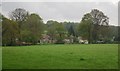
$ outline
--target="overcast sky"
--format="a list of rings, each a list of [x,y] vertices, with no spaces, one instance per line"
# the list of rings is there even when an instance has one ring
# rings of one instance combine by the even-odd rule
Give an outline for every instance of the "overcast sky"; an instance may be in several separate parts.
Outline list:
[[[42,17],[44,22],[46,22],[48,20],[55,20],[60,22],[63,21],[79,22],[80,22],[80,21],[84,14],[88,13],[93,9],[98,9],[103,12],[103,13],[109,17],[110,25],[118,25],[118,8],[117,3],[113,2],[3,2],[2,5],[2,14],[3,14],[8,17],[8,14],[12,11],[17,8],[23,8],[30,12],[31,13],[36,13],[40,15],[40,17]]]

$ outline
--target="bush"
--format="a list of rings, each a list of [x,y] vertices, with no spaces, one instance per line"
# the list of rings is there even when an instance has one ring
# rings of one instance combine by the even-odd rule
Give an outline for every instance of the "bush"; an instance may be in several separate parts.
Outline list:
[[[61,39],[57,40],[55,44],[62,44],[66,43],[62,40]]]

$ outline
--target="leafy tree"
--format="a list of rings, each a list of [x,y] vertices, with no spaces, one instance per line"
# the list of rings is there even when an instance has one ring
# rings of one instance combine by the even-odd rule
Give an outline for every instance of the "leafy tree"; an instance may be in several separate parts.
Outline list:
[[[114,41],[118,43],[119,45],[120,41],[120,26],[111,26],[111,34],[113,38],[114,36]]]
[[[5,45],[16,45],[16,40],[18,37],[18,24],[15,22],[4,17],[1,19],[3,20],[2,23],[2,44]]]
[[[64,37],[64,35],[66,32],[64,25],[61,23],[56,24],[57,26],[56,25],[56,30],[59,36],[59,40],[62,40]]]
[[[92,34],[91,33],[93,29],[91,28],[93,28],[93,24],[92,17],[90,14],[91,13],[88,13],[84,15],[81,21],[81,22],[78,27],[78,32],[79,30],[80,36],[82,36],[85,40],[86,38],[89,42],[90,44],[92,40]]]
[[[108,27],[109,23],[109,18],[105,15],[104,14],[104,13],[96,9],[94,9],[89,13],[85,14],[81,21],[80,25],[79,26],[80,35],[84,38],[89,40],[89,43],[94,42],[96,43],[98,40],[101,40],[99,39],[104,37],[104,41],[106,39],[105,36],[109,35],[106,33],[105,35],[105,31],[102,31],[103,29],[109,32],[108,30],[107,30],[109,26]],[[102,27],[105,26],[107,27]]]
[[[71,36],[69,35],[76,36],[76,34],[75,23],[73,22],[64,22],[66,30],[68,31],[68,35]]]
[[[66,30],[64,25],[62,24],[64,23],[60,23],[56,21],[50,20],[47,22],[47,26],[48,30],[47,28],[48,32],[48,35],[50,35],[51,39],[54,40],[56,39],[57,41],[57,43],[63,43],[63,40],[65,37]]]
[[[79,23],[71,22],[63,22],[64,25],[67,32],[66,34],[68,38],[69,38],[72,43],[77,43],[78,42],[77,35],[78,37],[78,32],[77,27]]]
[[[92,38],[96,41],[95,42],[97,41],[99,37],[97,36],[99,36],[98,32],[99,34],[99,29],[102,29],[98,26],[103,25],[107,25],[108,27],[109,23],[109,19],[103,12],[98,10],[99,9],[93,9],[90,13],[92,17],[92,20],[94,25],[93,29],[94,28],[92,33],[94,38]]]
[[[22,27],[22,41],[31,42],[35,44],[40,38],[42,33],[43,33],[44,29],[44,25],[41,17],[38,15],[34,13],[32,14],[29,16],[28,15],[28,19],[25,20],[27,21],[23,23],[25,23]]]
[[[51,20],[47,21],[46,25],[47,23],[47,29],[48,33],[47,33],[51,38],[52,42],[56,39],[56,35],[57,33],[56,29],[58,22],[56,21]]]
[[[98,27],[100,28],[98,31],[99,37],[98,35],[98,40],[101,40],[105,42],[106,43],[111,41],[111,35],[110,37],[111,34],[109,26],[102,25]]]
[[[19,8],[18,8],[14,10],[9,14],[11,15],[9,15],[12,20],[17,22],[18,23],[19,33],[19,40],[21,40],[21,27],[24,21],[26,21],[27,18],[29,14],[28,13],[25,9]]]
[[[2,14],[0,12],[0,47],[2,44]]]

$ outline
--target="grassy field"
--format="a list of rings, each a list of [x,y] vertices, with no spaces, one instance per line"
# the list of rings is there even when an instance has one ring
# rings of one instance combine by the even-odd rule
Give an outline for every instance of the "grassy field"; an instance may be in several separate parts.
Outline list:
[[[66,45],[68,44],[64,45],[43,45],[25,46],[21,46],[7,47],[3,47],[3,69],[94,69],[92,68],[97,69],[114,69],[118,68],[118,48],[117,44],[87,44],[89,45],[81,44]]]
[[[0,45],[0,71],[2,68],[2,47]]]

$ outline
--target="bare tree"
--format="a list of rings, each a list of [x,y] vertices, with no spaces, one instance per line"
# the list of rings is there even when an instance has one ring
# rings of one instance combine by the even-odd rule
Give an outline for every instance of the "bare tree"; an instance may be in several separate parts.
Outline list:
[[[28,12],[24,9],[18,8],[16,9],[10,13],[10,18],[15,21],[20,22],[21,21],[25,21],[28,15]]]
[[[93,18],[93,22],[94,24],[103,25],[109,25],[109,18],[105,15],[104,14],[104,13],[96,9],[93,9],[90,13]]]

